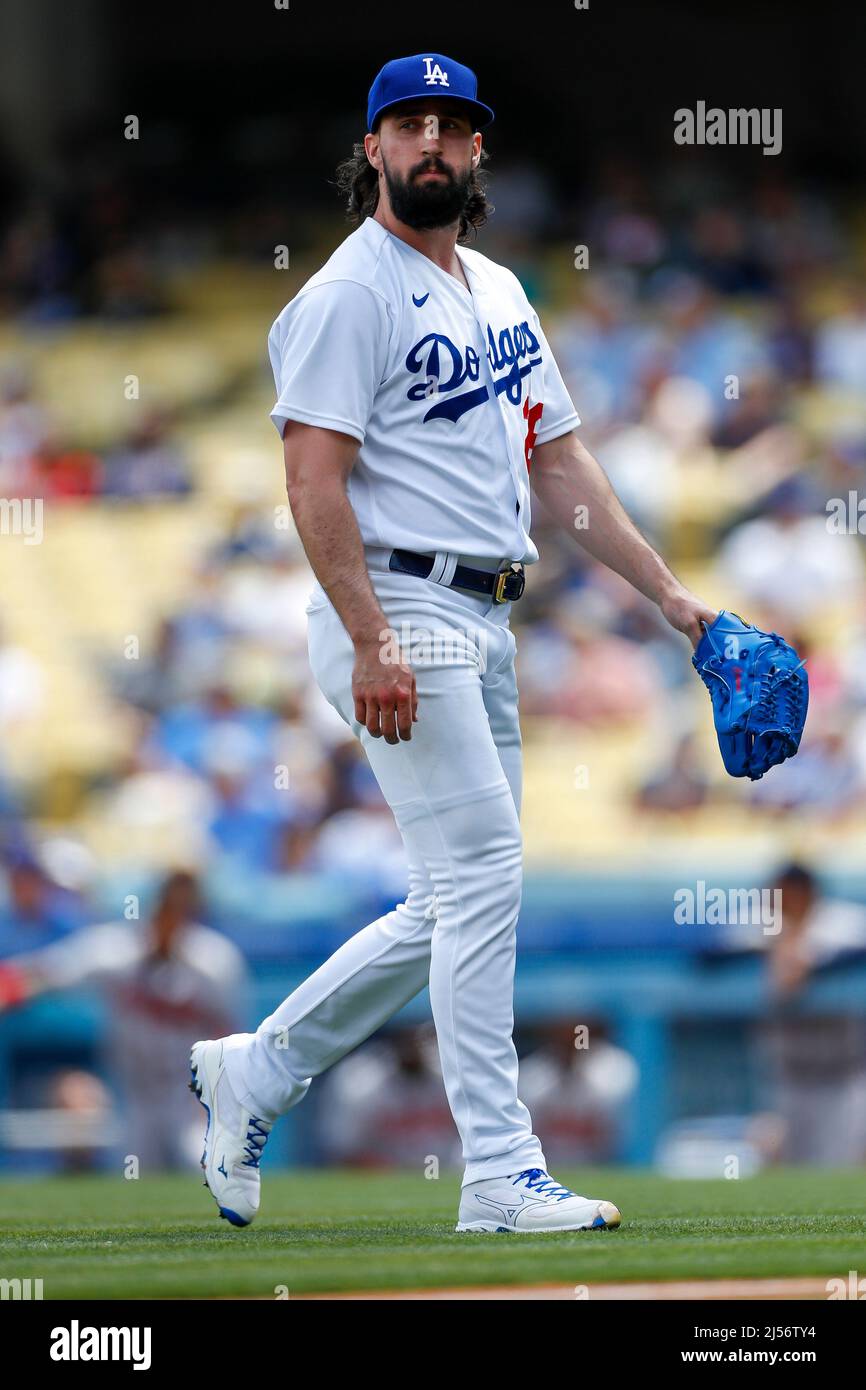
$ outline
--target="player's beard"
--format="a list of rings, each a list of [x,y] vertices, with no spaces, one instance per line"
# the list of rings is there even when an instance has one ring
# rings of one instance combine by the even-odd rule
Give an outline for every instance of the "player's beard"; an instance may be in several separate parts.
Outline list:
[[[383,169],[392,210],[397,219],[416,230],[440,228],[454,224],[465,210],[470,198],[470,173],[456,174],[439,159],[427,159],[411,169],[407,179],[390,170],[383,160]],[[420,173],[435,171],[447,176],[443,182],[418,182]]]

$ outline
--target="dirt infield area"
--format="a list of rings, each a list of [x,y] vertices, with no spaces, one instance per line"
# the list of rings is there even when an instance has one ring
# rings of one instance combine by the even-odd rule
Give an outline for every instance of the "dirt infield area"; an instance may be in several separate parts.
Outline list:
[[[505,1300],[532,1301],[538,1300],[603,1301],[684,1301],[795,1300],[828,1299],[827,1279],[819,1278],[737,1279],[648,1283],[606,1283],[574,1286],[556,1285],[442,1289],[299,1295],[295,1297],[318,1300],[414,1301]]]

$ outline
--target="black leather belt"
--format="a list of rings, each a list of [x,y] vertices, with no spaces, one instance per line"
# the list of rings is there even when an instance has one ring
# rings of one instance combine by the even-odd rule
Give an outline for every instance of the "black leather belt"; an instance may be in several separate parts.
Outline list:
[[[462,588],[491,596],[493,602],[498,604],[519,600],[525,588],[525,572],[521,562],[508,562],[495,571],[480,570],[457,564],[451,582],[445,587]],[[435,556],[395,549],[391,554],[389,562],[390,570],[423,578],[429,577],[435,562]]]

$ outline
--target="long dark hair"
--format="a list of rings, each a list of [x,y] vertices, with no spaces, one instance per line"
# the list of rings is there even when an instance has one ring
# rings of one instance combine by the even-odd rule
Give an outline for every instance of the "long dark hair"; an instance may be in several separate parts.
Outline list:
[[[354,143],[352,155],[337,166],[335,186],[345,201],[348,218],[358,225],[375,213],[379,200],[378,173],[369,162],[363,143]],[[458,243],[465,244],[487,220],[494,208],[485,195],[487,175],[482,172],[480,167],[488,158],[487,152],[482,149],[478,167],[470,170],[469,197],[465,208],[460,217]]]

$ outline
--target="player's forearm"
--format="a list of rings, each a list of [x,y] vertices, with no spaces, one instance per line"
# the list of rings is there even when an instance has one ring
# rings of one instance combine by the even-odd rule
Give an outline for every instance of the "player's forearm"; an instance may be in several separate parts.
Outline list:
[[[337,477],[320,477],[314,481],[308,480],[288,484],[288,497],[295,523],[311,567],[337,612],[355,647],[380,644],[388,623],[370,582],[362,540],[355,514],[342,483]]]
[[[681,583],[633,523],[616,495],[600,465],[573,433],[534,449],[532,459],[532,480],[535,491],[555,522],[565,530],[595,558],[619,574],[647,597],[659,604],[684,591]]]

